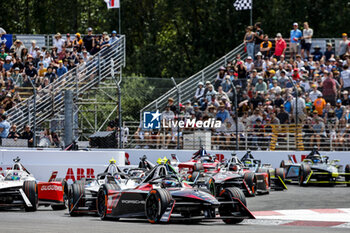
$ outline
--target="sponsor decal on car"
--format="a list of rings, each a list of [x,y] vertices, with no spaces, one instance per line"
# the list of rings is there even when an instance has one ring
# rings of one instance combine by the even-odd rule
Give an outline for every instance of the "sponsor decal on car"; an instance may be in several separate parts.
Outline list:
[[[121,202],[124,204],[145,204],[145,201],[143,200],[122,200]]]
[[[52,185],[44,185],[41,187],[41,191],[60,191],[64,190],[62,188],[62,186]]]

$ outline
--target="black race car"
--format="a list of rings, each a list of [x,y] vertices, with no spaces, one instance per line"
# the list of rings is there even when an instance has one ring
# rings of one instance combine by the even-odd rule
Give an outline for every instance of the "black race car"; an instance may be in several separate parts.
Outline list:
[[[252,152],[248,150],[244,156],[240,160],[244,166],[244,169],[247,169],[252,171],[256,173],[267,173],[268,175],[269,185],[272,190],[283,190],[288,188],[285,184],[285,173],[284,168],[274,168],[269,164],[262,164],[261,160],[259,160],[255,159],[251,153]]]
[[[216,198],[207,192],[202,191],[187,184],[181,181],[172,168],[166,164],[161,164],[154,167],[148,174],[140,185],[134,188],[126,189],[122,189],[117,182],[113,183],[103,184],[98,193],[97,210],[102,220],[111,219],[119,220],[121,218],[145,218],[152,223],[167,222],[175,220],[198,221],[205,219],[221,218],[226,224],[236,224],[248,218],[253,219],[254,217],[246,206],[246,201],[244,195],[240,189],[234,187],[224,189]]]

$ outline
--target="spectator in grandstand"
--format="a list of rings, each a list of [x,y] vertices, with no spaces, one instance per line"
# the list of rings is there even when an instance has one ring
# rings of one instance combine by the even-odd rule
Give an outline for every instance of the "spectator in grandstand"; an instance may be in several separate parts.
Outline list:
[[[264,57],[269,57],[271,56],[271,52],[272,44],[269,40],[269,38],[267,34],[264,35],[264,40],[260,45],[260,53],[261,51]]]
[[[14,81],[14,85],[17,87],[22,87],[23,83],[23,77],[21,73],[20,72],[20,68],[18,67],[17,66],[14,70],[14,71],[11,76],[11,77]]]
[[[12,62],[12,58],[11,56],[7,56],[5,60],[5,63],[3,65],[3,70],[1,71],[5,72],[8,71],[12,68],[13,64]]]
[[[92,34],[92,30],[93,31],[91,27],[87,28],[88,34],[84,36],[83,40],[84,44],[85,47],[88,52],[90,52],[95,45],[94,42],[95,44],[95,38]]]
[[[262,70],[263,64],[264,62],[262,58],[262,54],[260,51],[256,54],[256,58],[254,62],[254,70],[253,68],[252,72],[255,70],[259,72],[263,71]]]
[[[323,78],[324,80],[322,84],[323,86],[323,93],[322,93],[326,102],[328,102],[333,106],[335,106],[336,96],[337,94],[336,83],[332,76],[332,73],[328,74],[330,73],[326,70],[324,70],[323,74]]]
[[[61,59],[59,62],[59,66],[57,70],[57,74],[58,78],[59,78],[64,75],[64,74],[68,72],[67,68],[64,66],[63,67],[63,63]]]
[[[25,125],[24,129],[21,135],[21,139],[27,139],[28,141],[28,147],[33,147],[34,143],[33,145],[33,139],[34,135],[29,125]]]
[[[316,61],[320,61],[323,56],[323,54],[322,54],[320,46],[316,45],[314,48],[314,52],[312,53],[313,57],[313,60]]]
[[[326,105],[326,102],[322,95],[323,94],[319,94],[317,98],[314,102],[314,108],[318,115],[321,116],[323,115],[323,111]]]
[[[340,83],[342,88],[348,91],[350,91],[350,71],[348,63],[347,65],[346,63],[343,67],[343,71],[341,72],[341,76]]]
[[[20,135],[18,131],[17,130],[17,126],[14,124],[13,124],[10,129],[8,136],[8,138],[11,138],[15,140],[16,141],[19,137],[20,139]]]
[[[310,138],[310,146],[314,147],[315,146],[314,142],[316,141],[316,143],[318,150],[320,150],[321,138],[324,138],[326,136],[325,133],[325,125],[320,119],[316,118],[315,124],[312,125],[313,134],[312,135]]]
[[[335,114],[335,115],[338,119],[339,121],[340,119],[345,117],[346,109],[345,111],[345,106],[342,105],[342,103],[341,99],[338,99],[336,103],[336,106],[334,110]]]
[[[60,137],[53,131],[51,131],[50,136],[51,134],[52,141],[52,145],[56,147],[60,147],[62,143],[61,142]]]
[[[260,50],[260,46],[263,41],[264,32],[263,31],[261,27],[261,22],[257,22],[254,27],[255,27],[254,40],[255,45],[254,54],[256,55]]]
[[[27,77],[31,79],[33,82],[37,77],[38,76],[37,69],[34,67],[33,63],[29,63],[29,67],[25,69],[25,73]]]
[[[280,61],[282,54],[284,59],[285,52],[287,47],[285,40],[282,38],[282,34],[281,33],[277,33],[275,40],[275,48],[274,57],[279,61]]]
[[[349,44],[350,42],[348,39],[348,37],[347,33],[343,33],[342,35],[342,39],[339,43],[339,54],[340,58],[344,60],[345,58],[345,54],[347,53]]]
[[[254,65],[253,58],[248,56],[245,63],[244,64],[245,68],[246,67],[247,72],[251,72],[254,68]]]
[[[106,48],[110,47],[109,41],[110,39],[108,35],[104,37],[100,47],[101,51],[102,50]]]
[[[348,91],[347,92],[346,90],[342,92],[342,96],[341,100],[343,105],[346,106],[350,105],[350,101]]]
[[[73,45],[73,41],[71,39],[70,33],[67,33],[66,35],[66,39],[64,43],[64,47],[67,49],[69,50],[67,51],[72,51]]]
[[[332,43],[327,43],[326,51],[324,53],[323,58],[326,62],[327,61],[332,58],[335,58],[335,54],[334,50],[332,46]]]
[[[236,64],[236,66],[234,68],[235,70],[238,74],[238,79],[241,80],[242,84],[242,88],[245,89],[247,86],[247,78],[248,72],[247,68],[243,63],[242,61],[238,61]],[[253,66],[252,64],[251,66]]]
[[[307,53],[307,57],[311,56],[310,55],[310,51],[312,43],[313,29],[310,28],[308,22],[304,22],[304,25],[303,34],[301,38],[300,45],[301,43],[301,55],[304,60],[305,56],[305,52]]]
[[[178,112],[178,109],[176,105],[174,105],[174,99],[172,98],[168,98],[168,106],[169,106],[171,111],[175,114]]]
[[[53,142],[52,137],[50,133],[49,129],[45,128],[47,129],[44,129],[44,131],[40,133],[40,140],[38,146],[41,147],[49,147],[51,146]]]
[[[283,104],[280,105],[280,110],[276,117],[278,118],[281,124],[288,124],[289,122],[289,114],[286,112]]]
[[[60,53],[62,49],[62,47],[64,44],[64,39],[62,39],[62,35],[60,33],[56,33],[56,34],[53,39],[53,46],[57,48],[57,53]]]
[[[226,68],[223,66],[222,65],[219,69],[218,73],[215,80],[214,85],[215,90],[217,90],[217,89],[221,84],[224,80],[226,75]]]
[[[258,77],[258,82],[255,86],[254,90],[257,92],[263,92],[267,91],[267,84],[264,82],[262,77]]]
[[[305,106],[305,101],[302,97],[302,94],[300,90],[298,90],[298,97],[293,99],[291,104],[292,108],[292,118],[293,118],[295,122],[296,120],[295,116],[297,115],[300,122],[302,122],[305,117],[305,110],[306,104]],[[296,102],[297,104],[297,106],[296,107]],[[299,101],[297,102],[295,101]]]
[[[113,30],[111,34],[111,39],[110,37],[109,44],[111,44],[111,46],[114,42],[118,40],[119,36],[119,34],[118,36],[116,30]]]
[[[201,100],[202,97],[203,99],[205,89],[203,83],[204,82],[200,82],[199,81],[198,86],[195,93],[194,100],[197,102]]]
[[[302,37],[302,33],[301,32],[298,28],[298,23],[294,22],[296,23],[293,23],[293,30],[291,30],[290,35],[290,46],[291,58],[295,58],[294,56],[298,53],[299,49],[299,45],[301,37]]]
[[[1,48],[0,51],[0,59],[5,60],[8,55],[5,51],[5,48]]]
[[[76,33],[75,36],[76,36],[74,40],[73,41],[73,46],[76,50],[76,51],[80,53],[83,45],[83,41],[81,37],[81,34],[80,33]]]
[[[1,140],[3,138],[7,138],[9,134],[10,125],[8,121],[7,120],[7,116],[5,115],[1,115],[0,120],[0,136]]]
[[[228,119],[229,121],[229,112],[224,108],[226,108],[225,104],[220,104],[219,108],[216,115],[216,119],[219,119],[223,122],[221,123],[225,123]]]
[[[10,47],[10,50],[14,49],[13,50],[14,52],[16,57],[21,57],[21,53],[23,48],[25,48],[24,44],[19,40],[16,40],[14,44]]]
[[[255,56],[254,51],[254,35],[255,35],[253,31],[253,27],[252,26],[248,26],[246,29],[246,33],[243,41],[246,47],[247,52],[248,56],[253,57]]]

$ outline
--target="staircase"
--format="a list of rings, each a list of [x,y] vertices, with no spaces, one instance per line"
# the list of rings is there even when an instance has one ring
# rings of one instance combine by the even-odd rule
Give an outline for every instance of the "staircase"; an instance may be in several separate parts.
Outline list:
[[[225,66],[228,61],[232,61],[238,54],[241,54],[241,58],[245,59],[247,55],[244,51],[244,44],[242,43],[233,50],[228,53],[216,61],[190,77],[183,81],[178,86],[180,93],[180,100],[182,103],[193,98],[198,82],[202,82],[209,81],[213,83],[216,77],[218,70],[220,66]],[[167,101],[170,97],[177,101],[177,91],[175,86],[173,88],[146,106],[140,111],[140,116],[145,111],[154,111],[158,110],[163,111],[163,110],[167,104]]]
[[[304,146],[302,134],[302,126],[299,124],[297,127],[294,123],[289,125],[275,125],[272,129],[272,135],[270,143],[270,150],[273,151],[277,149],[288,150],[297,150],[302,151],[304,150]]]
[[[96,54],[85,64],[80,65],[65,74],[45,88],[37,92],[36,101],[36,109],[34,109],[34,95],[31,95],[26,99],[22,101],[8,111],[8,119],[12,124],[16,124],[18,129],[21,130],[27,123],[33,128],[34,114],[36,115],[36,125],[38,126],[44,122],[57,115],[64,110],[64,94],[65,90],[72,90],[73,94],[73,102],[76,103],[79,101],[79,97],[87,91],[94,87],[98,87],[101,81],[111,77],[113,73],[117,77],[121,73],[122,69],[125,65],[125,36],[121,36],[118,40],[114,42],[111,46],[103,50]],[[111,73],[112,67],[114,71]]]

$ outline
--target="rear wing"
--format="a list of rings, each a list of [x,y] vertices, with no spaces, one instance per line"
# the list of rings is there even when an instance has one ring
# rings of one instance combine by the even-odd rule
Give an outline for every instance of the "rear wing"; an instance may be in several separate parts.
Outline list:
[[[57,177],[58,171],[53,171],[48,181],[49,182],[55,181]]]

